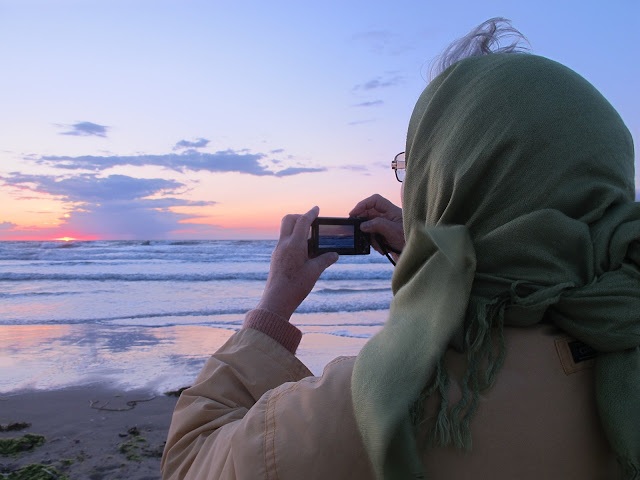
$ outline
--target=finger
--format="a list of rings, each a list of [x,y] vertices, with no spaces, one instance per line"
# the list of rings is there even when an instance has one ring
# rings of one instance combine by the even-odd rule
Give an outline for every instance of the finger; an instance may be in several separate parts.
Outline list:
[[[289,214],[282,218],[280,232],[280,238],[282,238],[291,235],[291,234],[296,223],[297,219],[300,216],[296,214]]]
[[[349,216],[356,216],[361,215],[371,209],[375,208],[375,206],[378,201],[378,197],[383,199],[379,194],[375,194],[362,200],[349,212]]]
[[[392,230],[394,222],[391,221],[382,217],[377,217],[360,224],[360,228],[363,232],[368,233],[379,233],[384,235],[386,233],[390,233]]]
[[[370,197],[360,202],[350,213],[351,216],[359,216],[365,218],[384,217],[393,220],[400,219],[402,215],[402,209],[378,194],[375,194]]]
[[[291,235],[296,240],[307,240],[309,233],[310,226],[317,217],[319,212],[319,207],[315,206],[310,210],[303,215],[300,215],[297,219],[295,224]]]
[[[317,257],[311,260],[313,262],[320,268],[320,272],[322,272],[337,261],[339,259],[339,255],[335,252],[328,252]]]

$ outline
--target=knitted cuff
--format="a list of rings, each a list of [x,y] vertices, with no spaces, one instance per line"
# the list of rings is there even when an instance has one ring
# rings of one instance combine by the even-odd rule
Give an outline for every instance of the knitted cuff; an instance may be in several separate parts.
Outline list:
[[[294,354],[301,340],[302,334],[300,330],[282,317],[269,311],[261,309],[255,309],[248,312],[243,323],[243,329],[251,328],[259,331],[269,336]]]

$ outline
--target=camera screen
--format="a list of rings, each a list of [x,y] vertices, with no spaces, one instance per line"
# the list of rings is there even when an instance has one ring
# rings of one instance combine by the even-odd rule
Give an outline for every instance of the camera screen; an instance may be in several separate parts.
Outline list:
[[[335,249],[346,248],[355,248],[354,237],[354,225],[342,225],[320,224],[318,227],[318,247],[321,248]]]

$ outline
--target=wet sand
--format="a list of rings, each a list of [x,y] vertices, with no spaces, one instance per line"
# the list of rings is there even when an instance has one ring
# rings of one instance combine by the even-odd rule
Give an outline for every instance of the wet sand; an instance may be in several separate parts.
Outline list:
[[[220,347],[241,325],[243,319],[236,315],[226,317],[218,316],[212,319],[212,325],[181,325],[161,327],[127,326],[94,324],[42,325],[0,325],[0,397],[10,392],[30,389],[46,391],[86,384],[98,384],[125,391],[139,389],[162,392],[190,384],[197,375],[208,357]],[[327,363],[337,356],[357,354],[369,337],[380,329],[386,319],[387,311],[320,314],[295,314],[292,320],[304,333],[297,356],[318,376]],[[225,329],[218,325],[225,321]],[[208,318],[202,318],[197,321],[205,322]]]
[[[159,479],[161,457],[177,396],[167,396],[159,389],[160,383],[152,376],[157,374],[158,365],[148,367],[161,358],[157,349],[147,360],[133,347],[118,352],[117,368],[110,368],[107,376],[101,371],[86,372],[68,380],[82,382],[82,386],[44,389],[32,388],[14,389],[0,394],[0,479],[29,465],[40,464],[45,471],[42,477],[25,476],[20,478],[42,478],[108,480],[122,479],[141,480]],[[188,370],[173,356],[173,364],[182,367],[163,374],[164,385],[172,385],[167,390],[176,390],[191,384],[210,352],[214,351],[234,332],[195,326],[176,329],[184,335],[187,330],[189,342],[178,342],[192,357]],[[368,338],[341,337],[313,331],[315,327],[309,326],[298,350],[298,357],[316,374],[321,374],[325,364],[335,357],[356,354]],[[60,375],[61,364],[67,365],[88,360],[78,350],[65,354],[65,348],[53,348],[50,356],[40,357],[39,361],[24,365],[12,375],[37,375],[43,385],[56,385],[56,381],[47,380],[47,375]],[[44,436],[44,443],[17,453],[9,452],[9,439],[40,443],[38,436]],[[28,351],[15,352],[11,359],[12,365],[5,365],[5,373],[20,364],[17,357],[28,358]],[[132,389],[126,386],[137,383],[148,387]],[[23,339],[26,327],[19,327]],[[43,342],[39,337],[34,349]],[[171,336],[175,347],[176,333]],[[23,429],[18,424],[31,424]],[[17,428],[6,431],[10,424]]]
[[[87,479],[95,480],[120,479],[144,480],[159,479],[161,456],[177,397],[162,395],[142,390],[125,392],[94,385],[54,391],[28,391],[0,396],[0,424],[3,430],[14,423],[29,423],[29,427],[0,432],[0,444],[5,446],[5,454],[0,453],[0,477],[31,464],[42,464],[52,478]],[[6,439],[37,438],[29,435],[44,435],[44,443],[29,450],[17,453],[6,453],[10,443]]]

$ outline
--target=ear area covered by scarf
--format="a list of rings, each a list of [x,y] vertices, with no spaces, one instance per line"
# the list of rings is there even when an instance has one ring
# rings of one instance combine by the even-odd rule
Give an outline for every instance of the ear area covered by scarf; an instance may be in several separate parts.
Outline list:
[[[414,227],[392,279],[394,295],[387,324],[362,349],[355,363],[351,384],[355,414],[358,426],[377,478],[424,478],[410,418],[410,408],[435,370],[451,339],[463,326],[476,264],[474,247],[466,227],[462,226]]]

